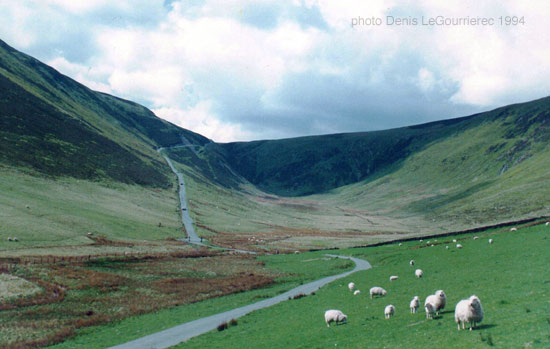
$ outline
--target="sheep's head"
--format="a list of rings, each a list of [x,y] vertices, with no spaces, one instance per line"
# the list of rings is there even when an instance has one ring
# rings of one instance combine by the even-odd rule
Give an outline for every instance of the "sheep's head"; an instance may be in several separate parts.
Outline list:
[[[419,297],[418,296],[414,296],[414,298],[413,299],[417,301],[419,301]]]
[[[343,323],[347,323],[347,315],[344,314],[340,315],[339,320],[339,321]]]
[[[382,290],[382,295],[384,295],[385,296],[387,292],[386,290]]]
[[[446,298],[446,296],[443,290],[437,290],[435,294],[440,298]]]

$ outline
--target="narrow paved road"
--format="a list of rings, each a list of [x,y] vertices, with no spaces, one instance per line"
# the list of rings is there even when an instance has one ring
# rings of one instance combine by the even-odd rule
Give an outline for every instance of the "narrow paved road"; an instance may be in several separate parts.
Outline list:
[[[347,276],[353,273],[371,268],[371,266],[367,261],[351,257],[331,255],[326,256],[348,259],[352,260],[355,264],[355,269],[344,273],[323,278],[297,287],[275,297],[228,311],[199,319],[176,326],[172,328],[143,337],[112,348],[121,349],[134,349],[167,348],[214,329],[223,322],[228,322],[232,319],[236,319],[256,310],[268,307],[279,303],[300,294],[310,294],[325,285],[333,281]]]

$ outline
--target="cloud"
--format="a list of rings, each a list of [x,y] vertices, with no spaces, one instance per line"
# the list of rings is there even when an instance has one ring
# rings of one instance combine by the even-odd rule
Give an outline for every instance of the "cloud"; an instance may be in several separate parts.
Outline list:
[[[217,0],[164,1],[130,0],[113,2],[100,0],[81,2],[62,0],[6,2],[0,1],[0,35],[11,44],[47,62],[62,72],[93,88],[137,101],[154,110],[159,116],[219,141],[285,137],[323,133],[373,130],[424,122],[463,115],[547,95],[550,88],[550,36],[544,35],[550,28],[547,22],[550,11],[545,1],[445,1],[427,0],[402,2],[382,0],[367,1],[291,0],[287,1]],[[351,27],[351,19],[356,17],[385,19],[388,15],[405,18],[445,16],[451,18],[475,17],[524,16],[526,24],[513,26],[498,25],[484,26],[366,25]]]

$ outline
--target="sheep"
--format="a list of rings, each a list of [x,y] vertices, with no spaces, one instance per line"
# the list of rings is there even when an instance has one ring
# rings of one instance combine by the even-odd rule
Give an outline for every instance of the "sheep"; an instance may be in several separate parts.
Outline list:
[[[423,271],[420,269],[416,269],[415,271],[415,275],[417,278],[421,278],[423,275]]]
[[[492,238],[488,240],[489,244],[492,244],[493,243],[493,239]]]
[[[419,242],[422,243],[423,241],[423,239],[420,239]]]
[[[419,307],[420,303],[419,298],[418,296],[413,296],[415,297],[411,300],[410,305],[411,313],[416,313]]]
[[[355,290],[353,294],[355,295],[359,295],[361,293],[360,290],[356,290],[356,292]]]
[[[457,244],[456,246],[459,250],[460,249],[463,247],[461,244]]]
[[[13,237],[12,240],[12,241],[17,242],[18,242],[18,238],[17,237]]]
[[[452,240],[454,244],[455,243],[458,241],[455,239]]]
[[[444,248],[449,249],[449,246],[448,245]]]
[[[26,207],[26,209],[30,209],[30,205],[27,204]]]
[[[330,327],[330,322],[335,322],[336,324],[341,323],[347,323],[347,315],[343,314],[343,312],[339,310],[327,310],[325,313],[325,321],[327,325],[327,327]]]
[[[355,283],[351,282],[348,284],[349,291],[350,290],[352,293],[355,288]]]
[[[474,236],[473,239],[473,240],[477,240],[479,237],[478,236]]]
[[[402,243],[399,243],[398,246],[401,247],[402,245]]]
[[[390,319],[392,315],[393,316],[395,312],[395,308],[392,304],[386,306],[384,311],[385,317],[385,319]]]
[[[465,324],[467,321],[470,325],[470,330],[483,320],[484,314],[482,306],[480,301],[478,297],[473,294],[469,299],[465,299],[460,301],[456,306],[455,311],[455,320],[458,326],[458,330],[460,330],[460,323],[462,323],[462,329],[465,329]]]
[[[425,301],[425,305],[429,303],[433,305],[433,309],[436,313],[436,315],[439,315],[439,311],[445,308],[446,304],[446,296],[443,290],[437,290],[434,294],[427,297]]]
[[[414,260],[410,260],[409,264],[412,266],[414,266],[415,262]]]
[[[384,296],[385,296],[387,292],[386,290],[381,287],[372,287],[369,292],[370,294],[371,300],[375,295]]]
[[[550,224],[550,222],[546,222],[545,226],[549,226]]]
[[[428,319],[433,319],[435,311],[433,305],[430,303],[429,303],[425,305],[426,317]]]
[[[511,231],[517,231],[517,229],[518,228],[514,227],[509,230]]]
[[[12,241],[12,237],[8,237],[7,239],[8,241]]]
[[[389,280],[390,282],[398,279],[398,276],[390,276]]]

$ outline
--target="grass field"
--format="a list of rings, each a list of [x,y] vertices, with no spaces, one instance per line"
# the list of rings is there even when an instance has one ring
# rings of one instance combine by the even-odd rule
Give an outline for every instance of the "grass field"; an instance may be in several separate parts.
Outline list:
[[[196,319],[272,297],[300,284],[326,276],[340,273],[353,267],[352,263],[343,259],[312,258],[307,254],[291,255],[278,255],[258,257],[255,261],[245,256],[219,257],[209,259],[191,260],[178,265],[183,270],[191,270],[195,272],[195,277],[210,279],[230,274],[235,280],[242,276],[239,272],[246,270],[247,275],[250,272],[272,278],[273,283],[245,292],[241,292],[244,288],[236,290],[231,294],[224,295],[194,303],[182,305],[143,315],[130,317],[104,325],[81,329],[77,331],[78,336],[54,346],[56,348],[99,348],[119,344]],[[200,280],[196,280],[196,287],[203,287],[205,293],[201,297],[208,298],[206,294],[207,290]],[[185,286],[171,297],[176,298],[179,293],[186,294]],[[117,268],[119,274],[124,271]],[[198,276],[199,271],[204,274]],[[220,292],[213,289],[213,293]],[[231,269],[232,273],[228,274]]]
[[[398,348],[413,347],[466,348],[490,346],[503,347],[548,347],[550,343],[550,273],[548,269],[548,244],[550,240],[550,226],[538,225],[511,232],[507,229],[493,230],[475,234],[480,238],[473,241],[473,235],[462,235],[457,237],[464,248],[459,250],[455,248],[451,237],[440,238],[432,248],[418,241],[371,248],[340,250],[338,254],[349,254],[369,260],[374,268],[328,284],[314,295],[286,302],[248,315],[238,320],[238,324],[224,331],[213,331],[177,346],[179,348],[227,348],[260,347],[324,348],[331,347],[360,348],[385,347]],[[481,300],[485,311],[485,318],[478,329],[471,331],[458,331],[454,320],[454,308],[457,302],[475,293]],[[440,316],[433,320],[426,320],[422,309],[416,314],[410,314],[409,301],[417,294],[423,302],[427,295],[434,293],[438,289],[443,289],[447,295],[447,306]],[[348,324],[327,328],[323,316],[326,309],[339,309],[348,315]],[[388,292],[386,297],[371,300],[367,294],[371,286],[383,286]],[[384,319],[384,306],[394,304],[397,312],[389,321]],[[360,296],[353,296],[346,287],[352,280],[362,292]],[[420,279],[414,277],[415,268],[422,268],[425,276]],[[399,280],[389,283],[389,275],[399,275]],[[410,258],[417,262],[414,267],[409,266]],[[494,244],[488,244],[488,238],[494,238]],[[321,256],[322,251],[311,255]]]
[[[54,179],[32,175],[17,170],[0,167],[0,190],[2,197],[0,204],[0,251],[10,253],[18,249],[41,246],[84,245],[94,243],[87,236],[88,232],[100,234],[112,239],[135,240],[156,240],[182,237],[183,233],[179,219],[177,196],[174,188],[168,189],[149,188],[110,182],[96,182],[66,178]],[[18,237],[19,242],[9,242],[8,237]]]

